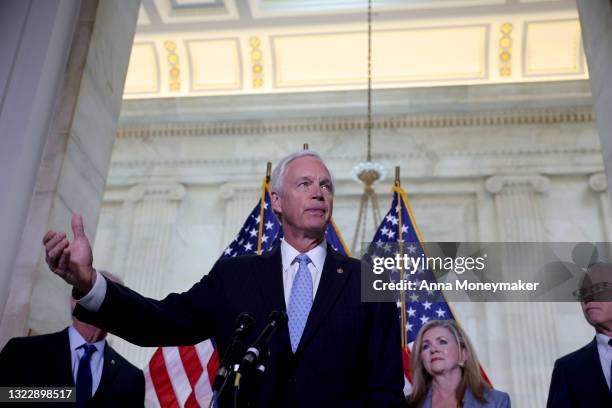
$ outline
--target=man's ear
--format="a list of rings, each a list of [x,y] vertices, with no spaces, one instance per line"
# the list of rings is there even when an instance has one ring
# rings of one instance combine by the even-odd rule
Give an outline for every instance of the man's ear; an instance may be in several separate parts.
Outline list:
[[[271,193],[271,197],[272,207],[275,213],[280,214],[282,214],[281,205],[281,199],[280,195],[276,192],[272,191]]]

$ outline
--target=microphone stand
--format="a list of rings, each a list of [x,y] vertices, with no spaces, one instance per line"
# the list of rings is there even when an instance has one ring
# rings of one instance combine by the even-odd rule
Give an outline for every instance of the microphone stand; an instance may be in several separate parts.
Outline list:
[[[251,377],[251,374],[257,371],[259,374],[252,374],[259,378],[258,382],[249,384],[250,392],[246,394],[246,405],[242,405],[248,407],[251,403],[252,397],[255,387],[260,388],[261,382],[265,369],[269,355],[269,345],[272,339],[277,332],[284,329],[287,325],[287,313],[279,311],[274,311],[270,313],[267,325],[260,334],[251,347],[248,348],[244,356],[235,373],[234,388],[234,408],[241,406],[241,383],[243,377]]]
[[[261,353],[258,363],[254,371],[252,384],[248,402],[247,407],[254,406],[258,400],[261,393],[261,387],[263,379],[270,356],[270,352],[269,347],[266,347]]]

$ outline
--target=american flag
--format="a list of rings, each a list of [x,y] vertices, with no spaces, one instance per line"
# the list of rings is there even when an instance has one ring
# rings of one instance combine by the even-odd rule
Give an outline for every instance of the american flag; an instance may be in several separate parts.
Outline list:
[[[213,340],[206,340],[193,346],[165,347],[156,350],[147,367],[144,368],[146,384],[146,405],[150,407],[174,408],[183,407],[208,407],[213,394],[212,385],[219,366],[219,359]],[[281,224],[272,209],[269,181],[265,178],[262,184],[260,200],[251,212],[236,237],[223,251],[220,259],[244,255],[266,252],[279,245],[282,237]],[[326,232],[326,240],[336,251],[346,255],[350,255],[340,233],[332,219]]]
[[[364,258],[370,262],[372,257],[394,257],[398,252],[402,257],[404,253],[415,258],[425,257],[425,253],[422,244],[423,240],[418,229],[408,202],[405,191],[398,185],[393,187],[393,198],[391,207],[381,222],[367,251]],[[409,364],[412,345],[420,328],[430,320],[441,320],[456,319],[440,291],[413,291],[409,293],[404,293],[397,299],[398,313],[402,329],[402,351],[405,382],[404,393],[408,396],[412,390]],[[419,268],[414,275],[405,270],[403,278],[419,283],[423,280],[434,283],[435,279],[431,270],[425,268]],[[395,269],[390,274],[390,281],[399,281],[402,277],[402,271]]]

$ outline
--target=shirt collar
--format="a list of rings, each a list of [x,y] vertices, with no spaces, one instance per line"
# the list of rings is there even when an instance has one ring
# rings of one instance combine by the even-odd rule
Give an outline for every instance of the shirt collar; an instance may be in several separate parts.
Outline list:
[[[600,347],[604,347],[604,350],[608,350],[610,348],[609,341],[612,338],[602,333],[597,333],[596,336],[597,345]]]
[[[69,336],[70,348],[73,353],[80,347],[87,342],[74,327],[75,326],[70,326],[68,330]],[[101,355],[103,354],[105,345],[105,338],[91,344],[93,344]]]
[[[305,253],[310,259],[315,268],[319,271],[322,271],[327,251],[327,244],[325,238],[316,247]],[[282,238],[280,245],[283,269],[283,271],[287,270],[291,265],[295,258],[301,253],[293,247]]]

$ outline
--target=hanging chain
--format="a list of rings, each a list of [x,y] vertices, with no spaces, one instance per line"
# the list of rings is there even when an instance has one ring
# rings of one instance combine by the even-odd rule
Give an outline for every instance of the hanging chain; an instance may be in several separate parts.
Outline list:
[[[371,141],[372,119],[372,96],[371,98],[372,90],[371,56],[372,40],[372,0],[368,0],[368,69],[367,105],[367,162],[371,162]]]

